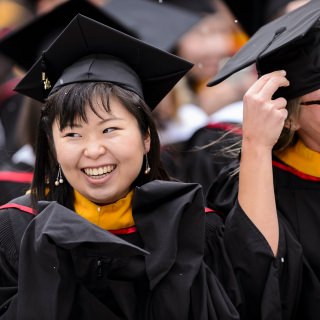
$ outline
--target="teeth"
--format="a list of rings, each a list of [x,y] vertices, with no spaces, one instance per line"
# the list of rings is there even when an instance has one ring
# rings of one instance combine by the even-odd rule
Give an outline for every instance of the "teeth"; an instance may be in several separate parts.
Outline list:
[[[107,174],[113,171],[115,167],[116,166],[110,165],[107,166],[95,168],[85,168],[84,171],[87,175],[91,176],[95,176]]]

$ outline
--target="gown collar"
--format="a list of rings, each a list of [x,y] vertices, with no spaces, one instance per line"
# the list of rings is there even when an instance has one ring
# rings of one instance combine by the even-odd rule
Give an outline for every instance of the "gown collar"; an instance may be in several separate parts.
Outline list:
[[[320,177],[320,153],[310,149],[300,140],[293,146],[289,147],[285,150],[281,152],[276,152],[276,156],[286,164],[291,167],[305,174],[316,177]]]
[[[74,191],[75,198],[74,207],[76,212],[81,216],[92,223],[104,229],[109,231],[122,229],[131,227],[135,225],[132,213],[132,202],[134,191],[132,190],[123,198],[114,203],[100,206],[92,202],[76,191]]]

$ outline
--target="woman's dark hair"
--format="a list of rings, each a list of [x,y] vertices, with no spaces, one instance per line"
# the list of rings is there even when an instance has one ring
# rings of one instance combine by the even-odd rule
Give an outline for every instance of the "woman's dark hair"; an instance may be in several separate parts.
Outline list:
[[[144,174],[145,166],[145,158],[144,158],[142,167],[138,176],[131,187],[139,186],[156,179],[163,180],[170,180],[162,165],[160,158],[160,144],[158,135],[151,111],[144,101],[136,94],[113,84],[102,82],[88,82],[86,83],[76,83],[65,86],[49,96],[43,107],[40,119],[36,149],[36,160],[34,174],[31,189],[31,194],[33,206],[36,207],[37,202],[41,200],[55,201],[73,210],[74,195],[73,189],[66,180],[57,187],[54,185],[57,176],[58,168],[53,140],[52,127],[53,123],[57,120],[61,130],[70,125],[72,126],[76,120],[87,121],[86,107],[89,106],[93,112],[99,116],[94,99],[101,101],[104,108],[108,113],[110,110],[110,97],[116,98],[137,120],[142,136],[150,135],[151,142],[148,154],[148,161],[151,169],[148,174]]]

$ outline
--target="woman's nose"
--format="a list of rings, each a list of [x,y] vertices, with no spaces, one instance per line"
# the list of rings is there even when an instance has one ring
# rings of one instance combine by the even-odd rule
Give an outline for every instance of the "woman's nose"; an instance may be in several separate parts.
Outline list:
[[[98,141],[94,141],[96,142],[88,143],[86,146],[84,151],[84,155],[87,157],[94,159],[98,158],[102,155],[105,154],[106,150],[105,146],[98,142]]]

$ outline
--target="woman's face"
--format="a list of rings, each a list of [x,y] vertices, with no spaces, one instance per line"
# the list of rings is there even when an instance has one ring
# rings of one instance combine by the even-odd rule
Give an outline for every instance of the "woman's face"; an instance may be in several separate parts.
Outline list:
[[[207,80],[213,77],[218,72],[220,65],[226,57],[230,57],[231,56],[234,43],[230,27],[227,21],[221,17],[215,14],[211,14],[204,18],[193,28],[180,39],[177,52],[179,56],[194,63],[195,65],[190,71],[190,73],[196,80],[201,81]]]
[[[302,97],[301,102],[310,102],[313,104],[306,105],[302,105],[300,114],[299,119],[297,122],[297,127],[299,136],[306,146],[315,151],[320,152],[320,89],[315,91],[307,94]]]
[[[98,99],[94,99],[97,105],[96,109],[102,118],[98,117],[87,105],[87,123],[82,121],[75,122],[74,127],[67,127],[60,132],[58,122],[53,123],[53,136],[58,162],[61,166],[64,175],[72,187],[84,196],[93,202],[100,204],[105,204],[114,202],[126,195],[130,189],[131,185],[140,173],[143,161],[143,156],[150,150],[150,136],[142,137],[136,118],[115,98],[110,98],[110,104],[111,112],[109,113],[104,110]]]

